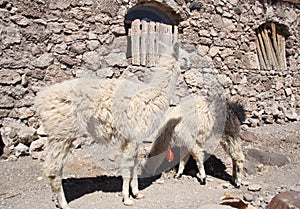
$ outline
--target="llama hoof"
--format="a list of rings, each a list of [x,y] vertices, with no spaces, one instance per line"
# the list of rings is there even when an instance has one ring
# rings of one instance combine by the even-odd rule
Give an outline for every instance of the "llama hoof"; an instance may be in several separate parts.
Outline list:
[[[205,178],[201,180],[200,181],[201,186],[202,185],[206,185],[206,178]]]
[[[235,188],[239,189],[241,185],[240,181],[238,181],[232,180],[231,183]]]
[[[233,186],[238,189],[240,188],[240,184],[238,183],[233,182]]]
[[[182,174],[176,174],[174,177],[174,178],[179,179],[182,177]]]
[[[133,195],[134,198],[137,199],[141,199],[145,198],[145,195],[138,193],[137,195]]]
[[[134,204],[133,200],[132,200],[128,198],[127,198],[123,200],[124,205],[129,206],[133,206]]]
[[[206,185],[206,178],[200,179],[202,178],[198,178],[198,182],[199,181],[201,185]]]
[[[71,207],[67,206],[66,207],[62,207],[62,209],[73,209]]]
[[[56,208],[65,209],[73,209],[67,204],[63,204],[59,205],[56,205]]]

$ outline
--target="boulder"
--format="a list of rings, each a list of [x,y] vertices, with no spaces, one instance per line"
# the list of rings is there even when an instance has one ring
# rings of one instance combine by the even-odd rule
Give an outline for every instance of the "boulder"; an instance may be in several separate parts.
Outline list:
[[[283,192],[279,194],[276,195],[267,206],[266,209],[276,209],[280,208],[289,209],[299,209],[300,207],[300,192],[298,191],[286,191],[288,192]]]
[[[253,132],[247,131],[241,131],[240,134],[240,138],[245,141],[248,142],[252,142],[257,140],[257,138]]]
[[[246,159],[247,157],[250,161],[251,159],[259,163],[261,163],[265,165],[278,166],[283,166],[290,162],[289,161],[287,157],[281,154],[279,154],[272,152],[267,151],[254,148],[247,150]]]

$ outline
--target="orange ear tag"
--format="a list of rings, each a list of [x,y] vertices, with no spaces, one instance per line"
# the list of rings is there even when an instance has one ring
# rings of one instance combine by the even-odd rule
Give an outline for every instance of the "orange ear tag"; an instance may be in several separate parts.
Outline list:
[[[174,159],[174,154],[171,148],[168,148],[167,154],[167,158],[168,162],[172,162]]]

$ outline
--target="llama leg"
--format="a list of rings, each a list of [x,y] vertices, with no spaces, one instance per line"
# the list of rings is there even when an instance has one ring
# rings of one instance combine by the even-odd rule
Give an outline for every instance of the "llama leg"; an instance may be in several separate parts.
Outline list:
[[[206,184],[206,175],[203,162],[204,160],[204,153],[201,147],[197,144],[195,144],[192,148],[191,150],[191,154],[192,156],[195,160],[197,164],[197,166],[199,170],[199,174],[197,174],[197,176],[199,179],[201,184],[204,185]]]
[[[242,151],[241,146],[237,138],[233,138],[229,136],[223,136],[222,138],[221,145],[228,155],[229,154],[232,160],[233,167],[232,174],[232,182],[238,189],[240,186],[243,173],[243,168],[244,156]]]
[[[190,155],[187,150],[181,147],[180,150],[180,157],[181,159],[179,163],[179,166],[177,174],[176,173],[175,178],[180,178],[182,176],[185,166],[189,159]]]
[[[123,201],[124,205],[131,206],[133,205],[133,201],[130,198],[129,190],[130,186],[130,183],[132,179],[129,177],[125,177],[126,173],[123,169],[122,176],[123,180],[122,191]]]
[[[62,174],[64,162],[67,155],[69,151],[71,145],[71,141],[66,141],[68,140],[62,141],[63,140],[57,141],[59,140],[49,138],[49,139],[46,150],[47,152],[45,163],[45,169],[44,171],[45,175],[49,181],[54,197],[53,198],[57,206],[57,207],[65,209],[70,209],[66,200],[62,185]]]
[[[133,169],[133,173],[132,180],[130,185],[132,190],[133,197],[136,199],[141,199],[145,197],[143,194],[141,194],[138,188],[138,159],[135,159],[135,164]]]
[[[241,184],[242,180],[243,170],[243,160],[241,159],[237,160],[233,160],[233,172],[232,176],[233,180],[233,185],[234,183],[235,187],[239,188]]]
[[[121,174],[123,179],[122,192],[123,199],[124,205],[128,205],[129,206],[133,205],[133,200],[129,198],[131,197],[129,192],[131,183],[135,174],[134,175],[135,166],[137,158],[137,153],[138,147],[136,143],[133,143],[129,142],[123,146],[123,154],[121,162]],[[134,191],[136,196],[138,193],[136,190],[138,190],[138,184],[137,182],[132,184],[135,186],[136,183],[136,187]]]

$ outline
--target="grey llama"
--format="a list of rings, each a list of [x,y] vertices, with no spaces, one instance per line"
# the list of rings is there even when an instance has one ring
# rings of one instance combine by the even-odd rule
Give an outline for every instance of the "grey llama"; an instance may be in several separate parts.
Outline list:
[[[178,171],[175,177],[180,177],[189,158],[190,154],[196,161],[199,172],[197,176],[202,183],[205,183],[206,175],[203,164],[204,160],[204,153],[205,149],[211,149],[210,151],[220,143],[226,152],[232,158],[233,168],[232,178],[233,184],[237,187],[239,187],[241,183],[244,157],[239,140],[240,126],[245,119],[245,112],[243,108],[240,104],[227,101],[221,97],[212,97],[209,99],[199,96],[186,100],[176,107],[169,110],[169,118],[171,118],[176,115],[176,117],[181,117],[181,121],[177,124],[168,123],[169,119],[166,117],[166,125],[160,129],[156,140],[153,144],[147,161],[145,164],[145,172],[153,175],[159,167],[166,157],[166,150],[170,147],[176,146],[180,147],[180,159]]]
[[[62,174],[64,162],[74,140],[87,133],[94,138],[96,142],[109,144],[117,142],[121,144],[122,152],[122,158],[120,168],[123,180],[122,191],[123,201],[125,205],[133,205],[133,201],[130,197],[130,186],[134,198],[139,199],[144,197],[139,191],[138,187],[137,170],[137,153],[138,147],[142,140],[150,136],[160,125],[164,117],[164,113],[168,109],[170,102],[180,71],[176,55],[178,55],[179,46],[175,43],[173,55],[161,55],[158,61],[157,67],[151,68],[151,80],[147,83],[126,79],[76,79],[63,82],[47,88],[37,94],[36,101],[36,109],[46,133],[48,134],[48,138],[46,146],[46,155],[44,172],[49,181],[51,187],[54,194],[57,206],[64,209],[70,208],[66,200],[62,185]]]

